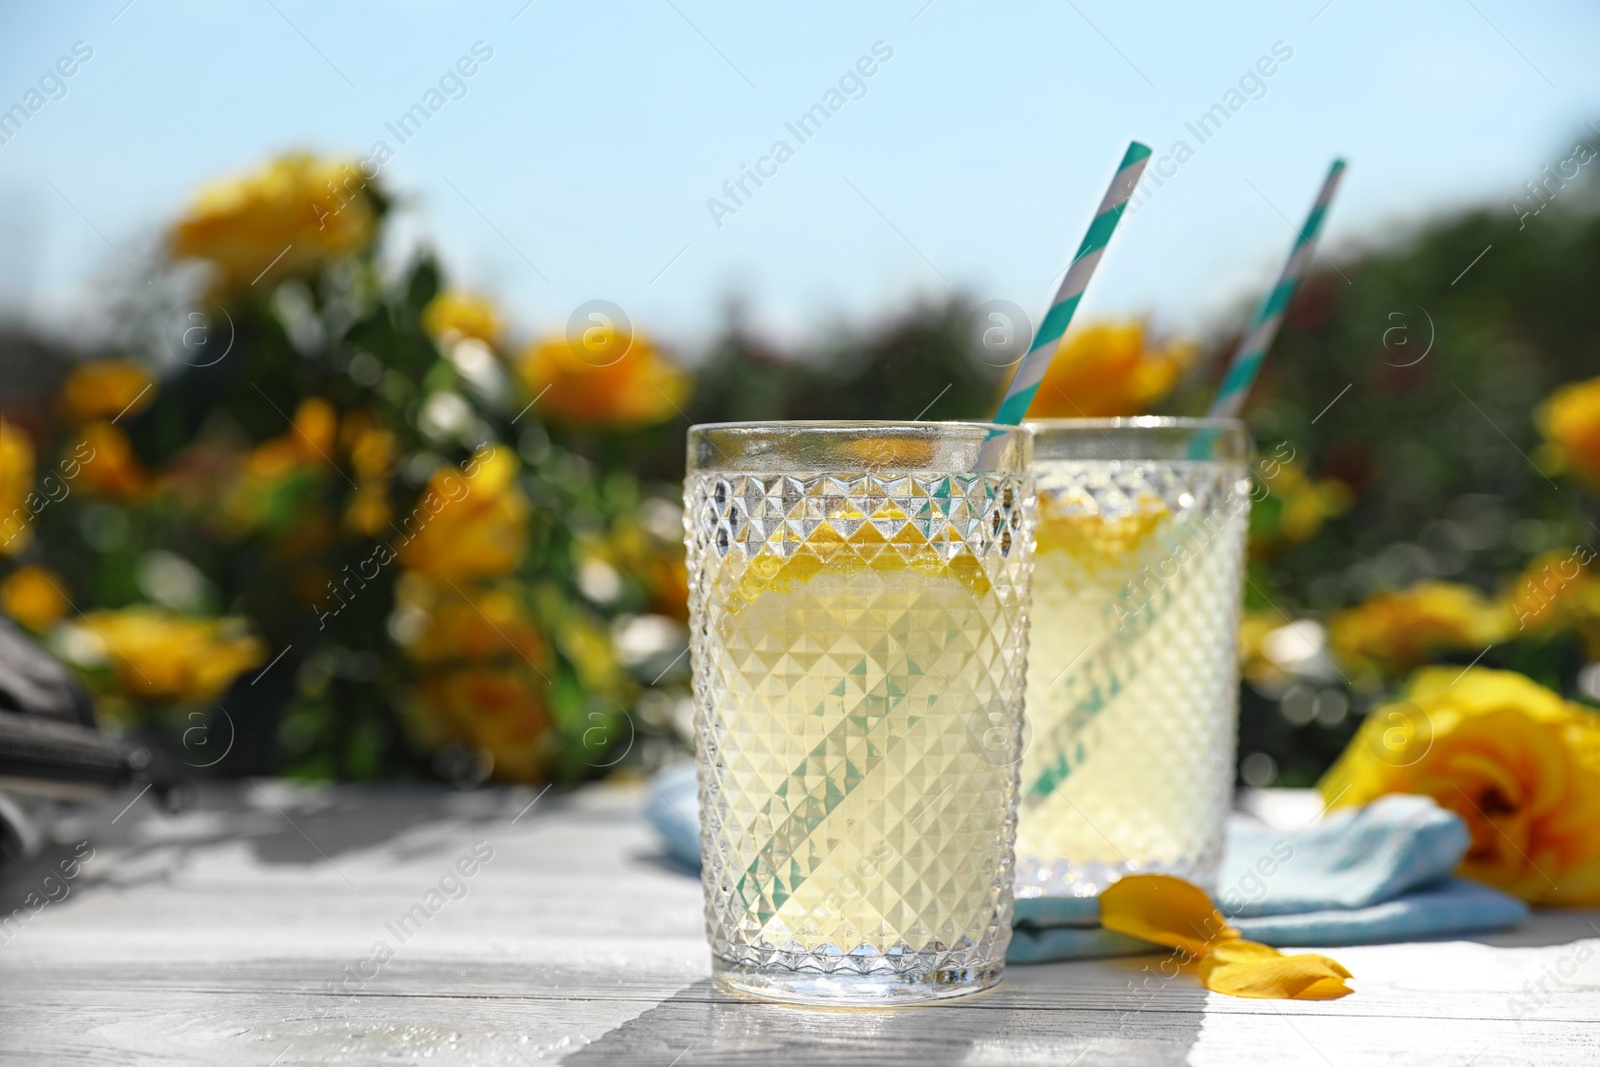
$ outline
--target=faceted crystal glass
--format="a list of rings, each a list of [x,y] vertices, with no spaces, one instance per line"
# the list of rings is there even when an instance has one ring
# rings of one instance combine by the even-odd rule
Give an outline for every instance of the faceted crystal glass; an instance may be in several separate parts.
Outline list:
[[[837,1004],[910,1002],[972,993],[998,982],[1010,936],[1016,801],[1033,532],[1030,434],[1020,428],[966,424],[790,423],[700,426],[690,430],[685,500],[706,922],[717,984],[726,989],[781,1000]]]
[[[1027,705],[1031,739],[1022,764],[1017,895],[1093,896],[1127,872],[1168,873],[1212,888],[1233,788],[1237,709],[1237,638],[1248,514],[1249,435],[1237,420],[1138,419],[1033,421],[1039,517]]]

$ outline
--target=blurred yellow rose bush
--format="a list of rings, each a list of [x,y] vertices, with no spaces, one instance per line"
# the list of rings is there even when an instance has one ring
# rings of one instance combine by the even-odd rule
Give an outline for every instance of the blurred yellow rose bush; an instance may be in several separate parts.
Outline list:
[[[1151,343],[1141,322],[1093,324],[1075,331],[1066,337],[1046,372],[1027,415],[1031,418],[1111,417],[1138,414],[1169,393],[1198,356],[1198,345],[1178,340],[1162,344]]]
[[[567,442],[610,454],[687,403],[690,378],[643,335],[512,341],[506,314],[488,297],[448,287],[430,255],[380,269],[374,258],[390,206],[378,183],[351,163],[296,153],[205,189],[168,229],[159,288],[190,299],[141,311],[166,327],[149,341],[161,359],[119,355],[64,367],[51,402],[23,429],[0,420],[0,516],[12,515],[0,553],[0,608],[83,672],[107,727],[155,730],[181,749],[197,716],[225,714],[241,738],[214,772],[374,778],[433,776],[459,782],[586,778],[645,754],[634,742],[670,728],[634,715],[641,698],[681,692],[686,674],[671,647],[649,662],[623,661],[611,635],[639,615],[682,612],[682,553],[678,539],[641,534],[641,510],[670,508],[677,487],[649,493],[614,455],[603,469]]]
[[[1600,906],[1600,716],[1513,672],[1445,667],[1420,670],[1399,699],[1376,707],[1318,788],[1331,806],[1361,805],[1388,793],[1425,794],[1462,817],[1471,834],[1471,847],[1459,873],[1538,904]]]

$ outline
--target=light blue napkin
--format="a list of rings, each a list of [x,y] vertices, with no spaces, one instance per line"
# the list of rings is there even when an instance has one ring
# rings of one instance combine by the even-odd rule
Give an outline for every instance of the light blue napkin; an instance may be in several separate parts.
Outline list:
[[[1481,932],[1514,926],[1529,915],[1526,904],[1493,889],[1450,877],[1468,849],[1469,836],[1460,819],[1424,796],[1385,796],[1363,808],[1335,811],[1314,824],[1277,830],[1243,814],[1232,815],[1214,901],[1246,938],[1277,946],[1312,947],[1386,942]],[[1014,935],[1007,959],[1014,963],[1135,954],[1153,951],[1149,943],[1099,927],[1097,897],[1024,897],[1017,900]],[[662,770],[653,780],[645,815],[660,834],[670,855],[692,868],[699,867],[698,802],[693,764],[682,764]]]

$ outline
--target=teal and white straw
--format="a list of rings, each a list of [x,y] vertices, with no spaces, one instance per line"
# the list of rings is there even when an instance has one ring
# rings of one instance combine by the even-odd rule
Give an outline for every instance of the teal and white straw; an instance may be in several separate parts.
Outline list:
[[[1208,413],[1208,417],[1221,418],[1236,416],[1242,407],[1279,328],[1297,286],[1306,272],[1325,218],[1345,167],[1345,162],[1341,159],[1333,162],[1309,215],[1298,233],[1290,255],[1275,285],[1263,303],[1234,354],[1216,397]]]
[[[1085,236],[1028,351],[1019,363],[993,422],[1017,426],[1022,422],[1066,330],[1151,154],[1149,147],[1135,141],[1130,144]]]

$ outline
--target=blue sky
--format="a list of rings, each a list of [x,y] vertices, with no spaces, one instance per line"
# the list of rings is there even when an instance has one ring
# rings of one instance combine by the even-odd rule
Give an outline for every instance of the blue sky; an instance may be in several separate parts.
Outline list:
[[[1057,4],[907,0],[732,3],[710,0],[340,0],[133,0],[7,5],[0,17],[0,110],[17,102],[79,40],[94,54],[0,151],[0,305],[60,332],[82,329],[109,286],[140,282],[122,257],[139,262],[199,184],[295,146],[363,156],[381,139],[395,152],[381,176],[403,205],[398,237],[437,246],[456,279],[497,296],[522,331],[559,327],[578,303],[609,298],[652,332],[691,349],[715,327],[730,296],[744,299],[755,322],[782,338],[813,336],[952,289],[1041,310],[1129,138],[1139,137],[1164,155],[1181,139],[1194,153],[1122,228],[1088,293],[1084,315],[1145,314],[1164,327],[1199,330],[1252,299],[1271,277],[1332,156],[1342,153],[1351,165],[1324,239],[1329,252],[1381,242],[1428,216],[1478,202],[1506,211],[1523,184],[1566,155],[1586,120],[1600,117],[1600,9],[1572,1],[1520,6],[1508,0],[1263,0],[1221,5],[1074,0]],[[386,129],[479,42],[494,53],[406,144]],[[1246,101],[1203,145],[1188,128],[1278,45],[1293,54],[1233,99]],[[851,73],[825,126],[803,143],[787,127]],[[734,204],[722,188],[759,164],[770,176]],[[793,156],[761,162],[782,139]]]

